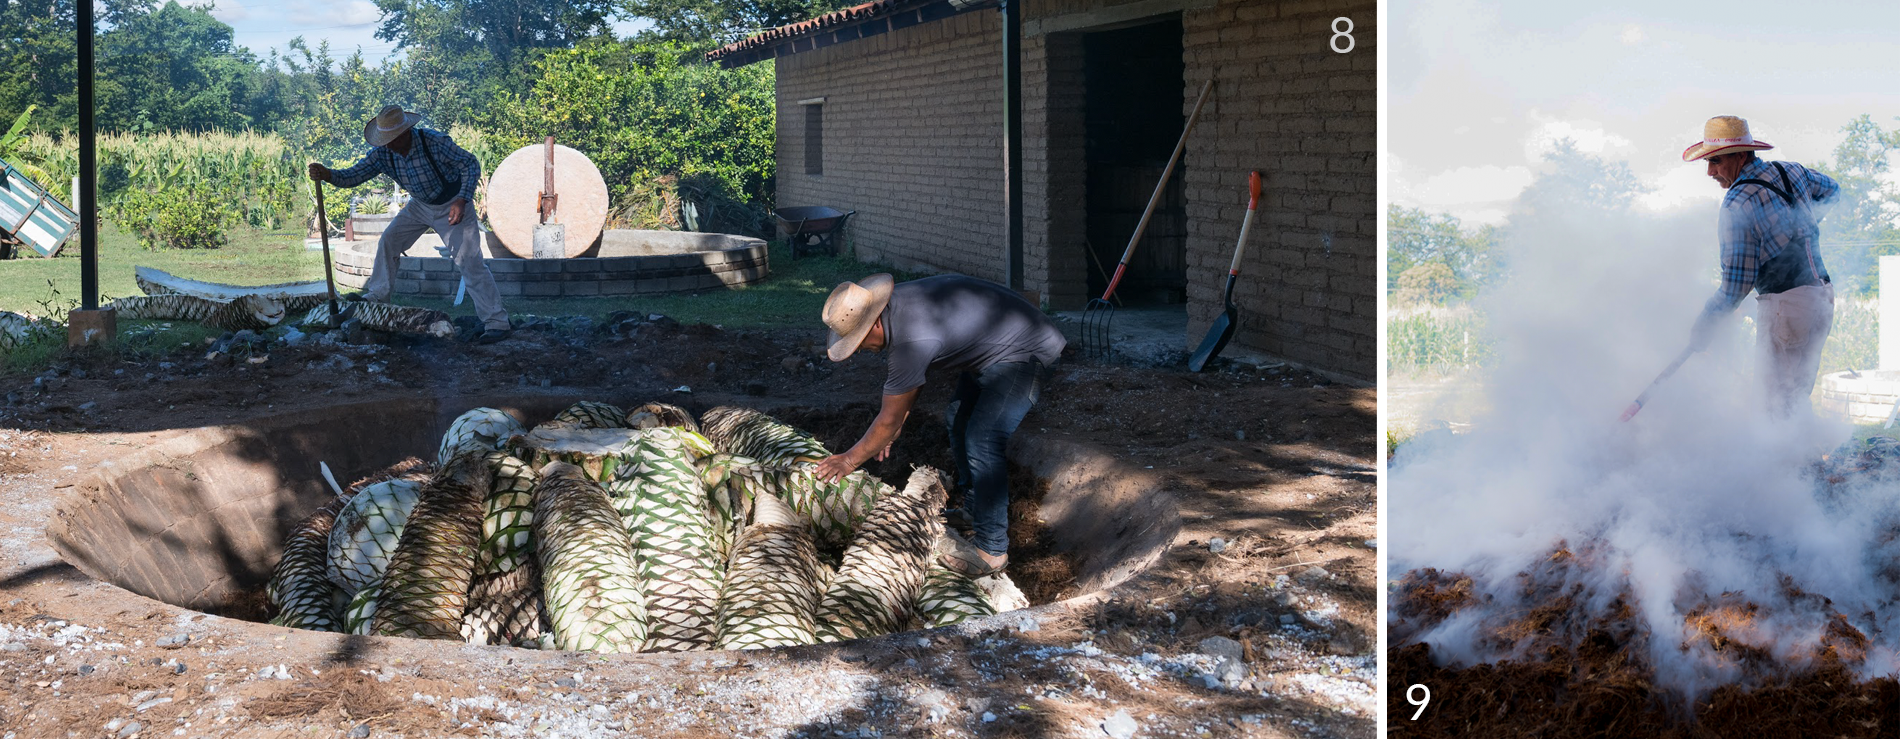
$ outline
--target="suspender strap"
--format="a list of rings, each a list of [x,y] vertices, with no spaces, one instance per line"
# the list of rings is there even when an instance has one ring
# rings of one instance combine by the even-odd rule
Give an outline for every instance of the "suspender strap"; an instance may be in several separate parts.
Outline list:
[[[453,195],[459,193],[460,185],[459,179],[452,182],[444,176],[426,144],[427,136],[419,128],[416,132],[416,137],[421,147],[421,154],[437,177],[442,190],[437,194],[437,198],[440,202],[426,201],[433,205],[441,205],[451,200]]]
[[[1796,206],[1792,183],[1783,164],[1779,161],[1770,163],[1778,173],[1785,190],[1767,181],[1755,178],[1739,180],[1732,185],[1730,189],[1746,184],[1754,184],[1762,186],[1779,196],[1791,209]],[[1832,281],[1818,269],[1814,262],[1812,249],[1804,244],[1802,254],[1806,257],[1810,271],[1810,276],[1821,283],[1827,283]],[[1818,227],[1810,217],[1809,224],[1814,235],[1818,240]]]

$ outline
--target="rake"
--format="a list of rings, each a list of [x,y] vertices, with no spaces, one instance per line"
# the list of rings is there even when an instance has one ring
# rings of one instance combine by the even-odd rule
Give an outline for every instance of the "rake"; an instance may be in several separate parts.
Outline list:
[[[1177,164],[1182,156],[1187,139],[1214,85],[1214,80],[1209,79],[1204,85],[1176,146],[1134,231],[1122,257],[1102,296],[1089,302],[1085,308],[1082,323],[1082,350],[1085,355],[1100,358],[1108,356],[1112,347],[1111,327],[1116,308],[1111,300],[1142,237]]]

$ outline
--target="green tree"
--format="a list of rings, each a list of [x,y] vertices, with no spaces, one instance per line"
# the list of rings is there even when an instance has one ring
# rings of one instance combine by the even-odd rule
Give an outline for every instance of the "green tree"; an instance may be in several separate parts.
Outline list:
[[[626,0],[623,6],[628,15],[652,21],[654,34],[663,39],[678,41],[696,48],[705,48],[733,42],[757,32],[810,19],[856,3],[849,0]]]
[[[1592,215],[1620,214],[1628,211],[1636,196],[1650,190],[1630,170],[1627,162],[1609,162],[1598,156],[1581,151],[1572,139],[1561,139],[1544,156],[1545,167],[1520,194],[1510,219],[1514,224],[1541,217],[1581,214]]]
[[[1441,266],[1443,276],[1456,286],[1452,289],[1432,291],[1435,300],[1470,295],[1496,278],[1500,269],[1495,248],[1497,233],[1495,227],[1487,225],[1468,231],[1455,216],[1393,205],[1388,210],[1388,247],[1387,256],[1388,292],[1396,295],[1402,288],[1400,278],[1421,266],[1429,264]]]
[[[1835,148],[1833,161],[1816,163],[1814,168],[1832,177],[1840,187],[1839,200],[1827,210],[1822,220],[1822,255],[1831,274],[1849,292],[1865,292],[1874,289],[1876,281],[1868,278],[1878,256],[1900,254],[1900,231],[1894,223],[1900,212],[1900,191],[1884,180],[1890,169],[1889,157],[1900,145],[1900,129],[1885,131],[1865,113],[1843,127],[1846,138]]]
[[[173,0],[149,12],[136,4],[107,15],[113,26],[99,37],[96,75],[97,125],[105,131],[174,131],[239,130],[256,124],[245,103],[252,99],[258,67],[253,55],[233,43],[233,28],[210,16],[210,5],[184,6]]]

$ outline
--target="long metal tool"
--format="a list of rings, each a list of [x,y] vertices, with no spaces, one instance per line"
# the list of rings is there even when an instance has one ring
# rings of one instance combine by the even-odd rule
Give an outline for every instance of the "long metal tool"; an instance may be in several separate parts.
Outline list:
[[[1239,317],[1237,307],[1232,298],[1239,268],[1256,211],[1261,191],[1262,180],[1259,171],[1250,173],[1249,186],[1250,197],[1224,291],[1224,311],[1213,323],[1201,344],[1189,359],[1189,370],[1200,373],[1222,350],[1234,334]]]
[[[328,233],[329,229],[323,196],[324,184],[322,180],[312,180],[315,187],[317,218],[324,261],[324,268],[328,299],[329,311],[326,328],[336,328],[340,326],[344,318],[339,306],[338,294],[335,288],[332,266],[331,253]]]
[[[554,160],[554,137],[550,134],[545,140],[544,190],[540,193],[538,205],[539,221],[535,226],[532,235],[532,254],[535,259],[557,259],[566,257],[565,225],[560,223],[550,223],[558,206],[558,196],[555,191]]]
[[[1672,363],[1667,366],[1621,415],[1620,421],[1626,422],[1632,419],[1644,406],[1652,393],[1667,379],[1674,374],[1695,351],[1694,347],[1688,347]]]
[[[1084,310],[1082,336],[1083,352],[1089,356],[1104,357],[1109,353],[1112,341],[1110,334],[1115,306],[1110,302],[1141,239],[1183,153],[1189,135],[1214,86],[1214,79],[1209,79],[1204,85],[1177,144],[1135,229],[1120,261],[1101,297],[1090,301]]]

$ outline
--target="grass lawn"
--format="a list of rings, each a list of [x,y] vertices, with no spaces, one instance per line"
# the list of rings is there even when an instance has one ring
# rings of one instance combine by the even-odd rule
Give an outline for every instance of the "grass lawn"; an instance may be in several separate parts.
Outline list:
[[[729,290],[687,295],[539,299],[509,298],[503,303],[512,314],[604,316],[619,310],[664,314],[685,323],[708,323],[730,328],[820,327],[819,316],[825,298],[840,281],[857,279],[884,269],[843,257],[810,257],[792,261],[789,250],[775,243],[771,250],[771,275],[761,283]],[[101,232],[99,268],[102,300],[141,294],[134,281],[134,266],[150,266],[187,278],[230,284],[264,284],[322,279],[322,252],[305,248],[300,234],[235,231],[228,246],[216,250],[143,249],[131,235],[110,227]],[[60,315],[80,302],[80,261],[75,243],[60,258],[30,258],[0,261],[0,310],[39,315]],[[191,324],[175,323],[163,333],[129,337],[117,350],[132,353],[163,352],[222,332]],[[0,357],[0,371],[26,369],[41,365],[58,353],[58,345],[32,345]],[[453,315],[474,315],[471,303],[451,307],[446,299],[398,298],[401,303],[442,309]],[[151,322],[120,321],[121,332]],[[897,280],[913,279],[916,275],[897,273]]]
[[[770,277],[761,283],[730,290],[688,295],[539,299],[507,298],[504,305],[514,314],[603,316],[619,309],[664,314],[681,321],[719,324],[730,328],[816,326],[823,300],[840,281],[859,278],[882,269],[841,257],[810,257],[792,261],[789,250],[773,245]],[[151,266],[183,277],[230,284],[263,284],[322,279],[322,252],[305,249],[300,234],[234,231],[229,247],[213,250],[143,249],[130,234],[109,227],[102,232],[99,264],[102,299],[140,294],[133,277],[135,266]],[[77,246],[72,244],[61,257],[53,259],[30,258],[0,261],[0,310],[42,315],[48,312],[44,303],[56,307],[75,307],[80,297],[80,263]],[[454,315],[473,315],[472,305],[450,306],[446,299],[400,298],[397,302],[443,309]],[[898,274],[900,281],[915,276]]]

